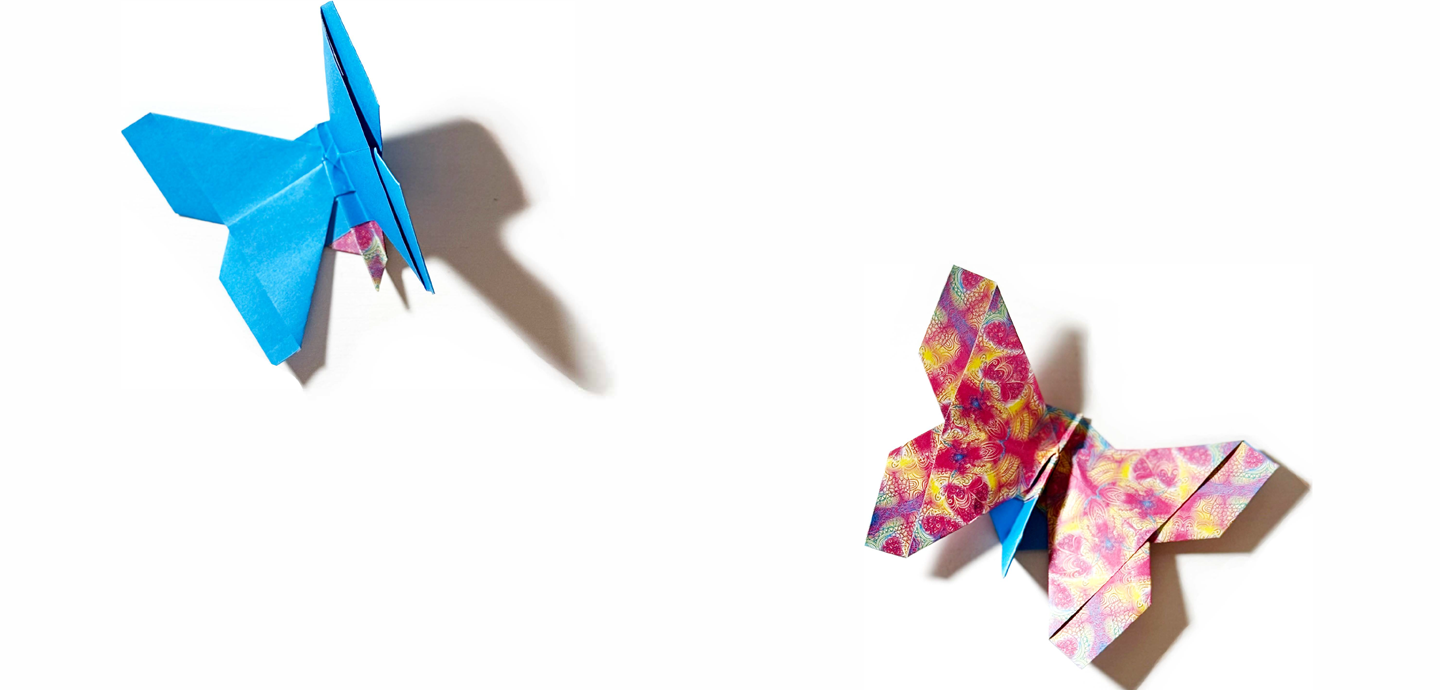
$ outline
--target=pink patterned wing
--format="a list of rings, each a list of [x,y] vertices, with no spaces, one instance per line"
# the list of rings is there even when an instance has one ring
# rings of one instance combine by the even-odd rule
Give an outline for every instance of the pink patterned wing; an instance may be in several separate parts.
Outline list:
[[[1279,465],[1244,442],[1139,451],[1114,449],[1088,426],[1084,421],[1070,446],[1060,455],[1043,498],[1051,519],[1051,556],[1049,574],[1052,642],[1079,666],[1086,665],[1143,613],[1150,603],[1149,556],[1151,543],[1218,537],[1234,520]]]
[[[347,232],[333,241],[330,246],[336,251],[359,255],[364,259],[376,290],[378,290],[387,260],[383,242],[383,233],[379,225],[372,221],[367,221],[353,227]]]
[[[1105,583],[1050,640],[1078,666],[1086,666],[1148,608],[1151,602],[1150,545],[1147,541]]]
[[[1013,497],[1038,498],[1048,522],[1050,625],[1051,641],[1079,666],[1087,665],[1147,609],[1151,601],[1150,561],[1151,543],[1219,537],[1279,466],[1243,441],[1140,451],[1114,448],[1081,416],[1046,406],[998,287],[987,279],[956,267],[949,277],[919,352],[945,421],[890,453],[866,540],[868,546],[903,557],[924,548]]]
[[[1056,517],[1048,579],[1052,635],[1088,601],[1172,513],[1192,495],[1239,443],[1230,443],[1148,450],[1098,449],[1083,445],[1075,454],[1064,501]]]
[[[1159,530],[1154,539],[1156,543],[1215,538],[1220,537],[1274,472],[1278,469],[1278,464],[1243,441],[1235,452],[1195,494],[1191,496]]]
[[[991,281],[957,267],[952,270],[919,352],[945,419],[944,423],[890,453],[867,537],[868,546],[904,557],[953,532],[1000,503],[1028,489],[1059,446],[1037,383],[998,288]]]
[[[955,399],[956,390],[962,381],[983,322],[997,288],[994,282],[954,266],[947,281],[922,342],[919,352],[933,391],[943,413],[947,414]]]
[[[930,476],[935,464],[935,450],[939,445],[943,425],[923,434],[891,452],[887,458],[886,470],[867,536],[866,545],[899,556],[907,556],[924,545],[916,543],[916,536],[942,531],[932,517],[928,525],[921,526],[921,510]]]

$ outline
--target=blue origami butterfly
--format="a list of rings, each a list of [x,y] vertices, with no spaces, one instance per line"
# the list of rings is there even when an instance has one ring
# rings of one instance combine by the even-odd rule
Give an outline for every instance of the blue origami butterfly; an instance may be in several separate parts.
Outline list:
[[[271,363],[278,364],[300,350],[324,246],[365,255],[377,287],[385,259],[380,231],[403,256],[429,292],[434,292],[400,187],[383,160],[378,101],[356,51],[332,2],[320,8],[324,32],[326,78],[330,118],[292,141],[150,113],[123,130],[123,134],[174,211],[182,216],[224,224],[229,232],[220,274],[220,280]]]

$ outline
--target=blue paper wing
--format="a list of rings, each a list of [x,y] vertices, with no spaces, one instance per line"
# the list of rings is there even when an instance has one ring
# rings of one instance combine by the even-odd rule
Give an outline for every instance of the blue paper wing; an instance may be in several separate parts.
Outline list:
[[[220,276],[222,283],[272,364],[278,364],[299,350],[301,346],[322,252],[333,216],[334,194],[323,165],[305,175],[231,225]]]
[[[378,101],[363,66],[332,1],[321,7],[325,42],[327,89],[331,123],[337,143],[341,151],[351,151],[364,147],[383,150]]]
[[[174,211],[184,216],[226,224],[230,233],[221,269],[221,281],[270,361],[275,365],[300,349],[322,248],[329,228],[334,195],[317,138],[308,134],[292,141],[150,113],[122,132]]]
[[[352,223],[358,222],[357,217],[374,221],[379,224],[385,236],[417,274],[426,290],[433,292],[431,284],[399,185],[380,157],[371,150],[344,152],[339,158],[349,182],[355,190],[354,199],[361,204],[363,213],[358,216],[346,210],[346,221]]]
[[[250,212],[270,197],[321,165],[322,155],[320,148],[308,139],[287,140],[151,113],[126,128],[123,134],[173,209],[182,216],[228,224]]]
[[[408,264],[415,270],[427,292],[434,292],[419,244],[414,232],[409,213],[399,184],[378,153],[374,157],[374,161],[384,185],[394,216],[398,223],[404,245],[391,241],[400,248]]]
[[[1006,574],[1018,550],[1046,549],[1048,545],[1046,532],[1048,528],[1040,513],[1033,512],[1039,496],[1027,500],[1012,498],[992,508],[990,514],[993,525],[1002,547],[1002,577]]]

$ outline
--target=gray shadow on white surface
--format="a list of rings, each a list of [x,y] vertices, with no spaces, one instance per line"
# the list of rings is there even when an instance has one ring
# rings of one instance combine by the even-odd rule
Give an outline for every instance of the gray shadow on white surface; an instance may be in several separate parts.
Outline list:
[[[953,576],[983,555],[990,552],[1000,545],[994,530],[993,524],[988,513],[948,536],[941,542],[939,555],[934,564],[931,575],[938,578],[948,578]],[[997,573],[1000,560],[997,555],[994,561]]]
[[[532,351],[585,391],[602,395],[609,388],[610,379],[597,349],[559,299],[510,253],[504,242],[506,222],[529,206],[516,172],[493,135],[476,121],[460,119],[386,139],[384,159],[400,183],[426,261],[444,261],[465,279],[499,314]],[[305,347],[287,362],[303,386],[324,365],[333,265],[327,278],[323,263],[306,334]],[[424,295],[409,296],[399,275],[407,267],[393,250],[386,270],[405,304]],[[437,292],[458,287],[435,284]]]
[[[1078,327],[1067,327],[1062,330],[1058,345],[1035,369],[1043,397],[1048,405],[1079,413],[1084,410],[1085,366],[1085,346],[1086,334]]]
[[[298,381],[305,386],[324,365],[328,342],[328,332],[331,302],[334,288],[336,252],[327,248],[323,250],[306,326],[301,350],[284,361]]]

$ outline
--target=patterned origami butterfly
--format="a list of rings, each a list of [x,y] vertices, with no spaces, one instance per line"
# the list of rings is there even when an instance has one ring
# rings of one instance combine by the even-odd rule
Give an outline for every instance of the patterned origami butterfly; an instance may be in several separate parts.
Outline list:
[[[1048,548],[1049,635],[1053,644],[1083,668],[1148,608],[1150,601],[1150,544],[1220,537],[1279,465],[1243,441],[1163,449],[1129,450],[1112,447],[1079,415],[1046,405],[1000,293],[994,282],[955,266],[919,350],[945,422],[891,452],[867,536],[867,546],[904,557],[914,553],[989,512],[1002,545],[1002,572],[1006,572],[1018,548]]]

